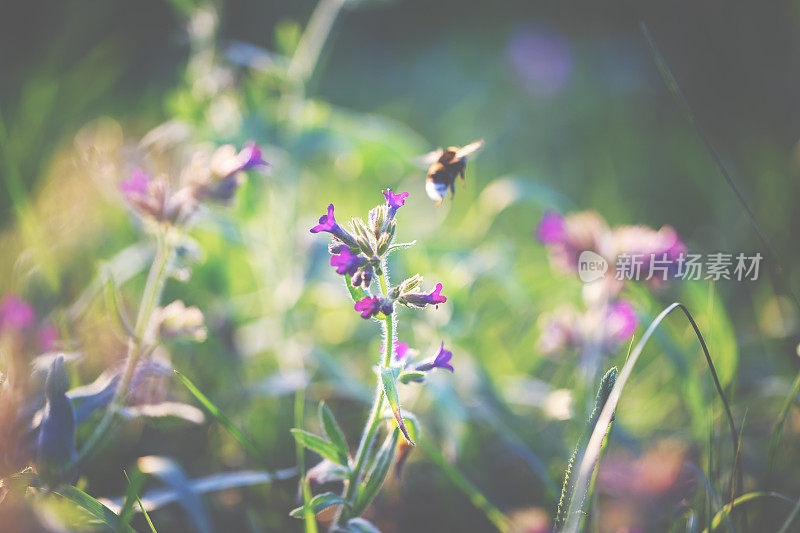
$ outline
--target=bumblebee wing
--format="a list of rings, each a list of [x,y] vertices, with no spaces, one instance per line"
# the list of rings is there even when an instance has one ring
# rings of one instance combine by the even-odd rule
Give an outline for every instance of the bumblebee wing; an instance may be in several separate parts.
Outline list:
[[[455,154],[454,159],[458,159],[466,157],[474,153],[482,147],[484,143],[484,139],[480,139],[466,145],[458,150]]]
[[[437,162],[444,152],[442,149],[438,149],[413,159],[414,164],[422,168],[426,168]]]

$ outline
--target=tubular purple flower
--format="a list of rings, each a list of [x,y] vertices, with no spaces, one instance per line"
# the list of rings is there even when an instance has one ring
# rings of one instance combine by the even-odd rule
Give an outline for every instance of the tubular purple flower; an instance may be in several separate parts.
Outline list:
[[[0,301],[0,332],[6,329],[19,330],[24,329],[31,325],[35,319],[35,312],[32,306],[13,293],[7,293]]]
[[[341,275],[353,276],[356,272],[367,260],[359,254],[355,255],[346,247],[342,247],[337,254],[334,254],[330,259],[330,265],[336,268],[336,272]]]
[[[381,312],[381,300],[377,297],[365,297],[354,304],[354,309],[360,313],[362,318],[368,319],[377,315]]]
[[[324,231],[329,233],[351,248],[358,248],[355,238],[337,224],[334,215],[334,204],[329,204],[326,215],[320,216],[318,224],[310,229],[310,233],[317,233]]]
[[[430,293],[412,293],[401,296],[400,301],[403,304],[422,308],[428,305],[435,305],[438,309],[438,304],[447,302],[447,298],[441,294],[442,288],[442,283],[438,283]]]
[[[371,265],[367,264],[353,274],[351,278],[351,283],[355,288],[360,286],[366,288],[370,286],[373,276],[373,269]]]
[[[395,342],[395,348],[394,359],[399,362],[401,362],[405,359],[408,354],[409,347],[406,342]]]
[[[563,216],[555,211],[547,211],[544,215],[536,230],[536,234],[539,241],[544,244],[553,244],[564,241],[566,234],[566,230]]]
[[[407,192],[396,194],[391,191],[392,190],[388,188],[382,191],[386,201],[386,204],[389,208],[389,217],[390,219],[394,217],[398,209],[404,205],[405,201],[409,196],[409,193]]]
[[[431,361],[417,365],[416,369],[420,371],[428,371],[437,368],[442,368],[454,372],[453,366],[449,363],[453,355],[451,351],[444,349],[443,340],[437,353]]]

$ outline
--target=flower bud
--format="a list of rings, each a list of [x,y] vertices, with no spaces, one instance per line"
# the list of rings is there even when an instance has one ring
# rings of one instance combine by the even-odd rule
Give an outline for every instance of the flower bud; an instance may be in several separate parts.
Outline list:
[[[386,254],[392,241],[392,237],[389,233],[385,233],[380,235],[377,245],[377,255],[382,256]]]
[[[411,293],[417,289],[423,282],[423,278],[420,274],[416,274],[411,277],[406,279],[399,285],[399,289],[400,295],[403,295]]]
[[[386,229],[388,217],[388,207],[385,205],[380,205],[369,211],[369,221],[370,229],[377,240],[383,233]]]
[[[186,307],[184,303],[179,300],[175,300],[166,306],[156,309],[154,313],[154,324],[162,338],[188,337],[197,342],[202,342],[206,340],[207,332],[204,322],[204,318],[200,309],[194,306]]]

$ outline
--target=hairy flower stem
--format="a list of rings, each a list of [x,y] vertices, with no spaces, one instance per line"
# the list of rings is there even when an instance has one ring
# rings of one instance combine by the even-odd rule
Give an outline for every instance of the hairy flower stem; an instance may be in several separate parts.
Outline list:
[[[170,229],[157,235],[157,245],[155,257],[150,268],[140,304],[134,329],[135,338],[128,339],[125,366],[114,396],[105,411],[102,418],[89,438],[80,451],[76,460],[64,469],[68,472],[76,468],[84,459],[88,457],[105,436],[112,426],[116,414],[124,402],[137,365],[143,354],[147,352],[146,346],[143,340],[146,334],[152,315],[159,303],[167,277],[167,266],[172,251]]]
[[[351,504],[355,504],[355,498],[365,465],[369,463],[368,459],[372,452],[375,434],[379,426],[379,417],[383,407],[384,395],[383,388],[380,377],[378,375],[375,395],[368,419],[363,431],[355,458],[355,464],[347,481],[343,494],[344,499]],[[384,351],[382,364],[384,368],[390,366],[394,348],[394,313],[384,318],[383,330],[384,336]],[[347,508],[343,506],[332,526],[332,530],[346,522],[350,517]],[[379,278],[382,294],[386,295],[388,291],[388,282],[385,265],[381,264],[382,273]]]

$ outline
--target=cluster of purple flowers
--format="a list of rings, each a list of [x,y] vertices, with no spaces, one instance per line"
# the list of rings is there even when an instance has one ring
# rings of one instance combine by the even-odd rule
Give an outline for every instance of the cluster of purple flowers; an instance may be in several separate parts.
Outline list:
[[[242,182],[242,173],[257,168],[265,167],[269,164],[263,159],[261,148],[250,142],[237,152],[233,146],[225,145],[219,148],[208,158],[199,153],[181,176],[179,188],[173,192],[166,178],[154,179],[141,169],[134,169],[130,177],[119,184],[119,188],[131,209],[145,219],[163,223],[177,224],[187,220],[203,202],[229,202]]]
[[[320,217],[317,225],[311,228],[311,233],[328,232],[332,237],[333,241],[329,248],[331,254],[330,265],[335,268],[336,273],[346,277],[349,284],[365,291],[365,295],[355,303],[354,308],[364,319],[386,317],[393,312],[395,303],[409,307],[423,308],[429,305],[437,306],[448,300],[442,293],[442,284],[438,283],[432,291],[422,292],[417,290],[421,282],[421,277],[410,278],[385,294],[373,295],[368,292],[375,274],[380,275],[381,260],[390,253],[395,233],[397,212],[404,205],[410,193],[405,192],[397,194],[388,188],[382,192],[386,203],[371,210],[368,222],[358,219],[352,219],[349,230],[344,228],[336,222],[333,203],[328,206],[327,213]]]
[[[537,239],[546,246],[551,264],[557,270],[568,272],[579,272],[579,260],[583,252],[592,252],[610,264],[615,266],[617,257],[627,254],[656,259],[667,266],[670,273],[676,272],[681,256],[686,253],[686,247],[672,227],[665,226],[657,230],[643,226],[619,226],[611,229],[600,215],[592,211],[585,211],[564,216],[556,212],[546,212],[536,229]],[[572,306],[565,306],[552,313],[543,315],[540,320],[543,333],[538,347],[547,354],[568,348],[598,347],[605,351],[612,350],[631,337],[639,323],[633,305],[619,296],[626,283],[610,273],[586,284],[583,293],[588,308],[583,312]],[[665,283],[663,278],[653,277],[645,282],[657,288]]]

